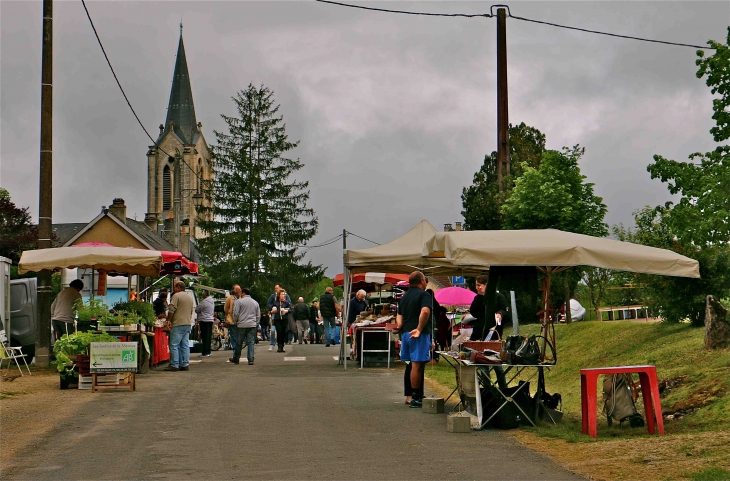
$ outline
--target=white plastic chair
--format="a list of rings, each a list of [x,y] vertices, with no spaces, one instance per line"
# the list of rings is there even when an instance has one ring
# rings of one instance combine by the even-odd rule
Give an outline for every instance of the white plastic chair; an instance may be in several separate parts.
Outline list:
[[[3,375],[6,376],[9,374],[13,360],[20,371],[21,376],[24,375],[21,367],[17,359],[22,359],[29,374],[32,375],[26,360],[26,354],[23,353],[21,347],[10,346],[6,334],[4,330],[0,330],[0,342],[2,345],[2,351],[0,359],[0,370],[3,361],[8,360],[8,367]]]

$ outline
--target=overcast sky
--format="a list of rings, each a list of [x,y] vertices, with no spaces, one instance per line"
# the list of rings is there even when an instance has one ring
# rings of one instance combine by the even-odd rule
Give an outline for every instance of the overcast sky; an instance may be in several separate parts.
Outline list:
[[[197,118],[210,145],[215,142],[214,130],[224,129],[220,114],[234,114],[231,96],[251,83],[273,89],[291,140],[302,141],[294,153],[306,165],[295,177],[310,181],[312,207],[320,220],[319,234],[309,243],[316,244],[347,230],[379,243],[394,239],[425,217],[436,227],[462,220],[460,194],[482,164],[484,155],[496,149],[496,20],[413,16],[380,13],[311,2],[164,2],[88,1],[87,6],[121,82],[144,125],[154,137],[166,114],[181,20]],[[665,186],[645,171],[654,154],[685,161],[691,152],[713,150],[711,95],[704,81],[696,78],[695,49],[613,38],[507,19],[510,122],[525,122],[546,134],[548,149],[579,143],[587,148],[580,167],[608,206],[607,223],[632,225],[634,209],[671,200]],[[136,122],[114,82],[79,1],[56,1],[54,7],[54,161],[53,223],[89,221],[115,197],[125,198],[129,216],[143,219],[146,208],[147,137]],[[35,222],[38,210],[42,1],[0,2],[0,136],[0,183],[20,206],[29,206]],[[730,2],[510,2],[512,15],[615,33],[701,45],[709,39],[724,41],[730,21]],[[489,13],[490,2],[358,2],[380,8],[447,13]],[[315,263],[326,265],[329,277],[341,271],[341,243],[310,251]],[[348,247],[370,247],[370,243],[350,237]]]

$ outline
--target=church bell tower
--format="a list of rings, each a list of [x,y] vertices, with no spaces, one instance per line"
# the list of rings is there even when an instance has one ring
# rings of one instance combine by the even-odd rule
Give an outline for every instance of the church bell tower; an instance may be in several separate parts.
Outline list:
[[[180,225],[179,248],[182,253],[189,257],[193,241],[204,236],[197,224],[201,218],[196,212],[193,199],[203,194],[203,182],[213,178],[213,163],[209,148],[202,132],[202,123],[197,122],[183,39],[181,23],[179,41],[165,123],[160,125],[160,132],[155,145],[149,147],[147,153],[148,169],[147,211],[144,223],[175,246],[174,191],[176,185],[174,164],[175,158],[180,158]],[[204,199],[203,206],[209,206],[208,201]]]

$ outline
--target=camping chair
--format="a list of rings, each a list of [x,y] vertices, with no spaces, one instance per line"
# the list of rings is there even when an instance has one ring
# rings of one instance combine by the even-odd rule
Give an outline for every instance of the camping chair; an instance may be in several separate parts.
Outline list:
[[[22,369],[19,364],[18,359],[22,359],[29,374],[32,375],[26,360],[26,354],[23,353],[21,347],[16,347],[10,346],[6,335],[5,330],[0,330],[0,342],[2,345],[2,352],[0,355],[0,369],[2,369],[2,362],[8,359],[8,366],[5,373],[2,375],[6,376],[9,374],[12,363],[14,361],[20,372],[21,376],[24,376]]]

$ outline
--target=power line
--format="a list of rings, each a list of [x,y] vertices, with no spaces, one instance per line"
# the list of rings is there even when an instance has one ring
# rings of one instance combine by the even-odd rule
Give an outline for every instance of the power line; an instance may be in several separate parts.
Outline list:
[[[378,245],[382,245],[376,242],[365,238],[351,232],[347,231],[347,233],[353,236],[366,241]]]
[[[127,96],[118,78],[105,50],[95,27],[85,3],[85,0],[81,0],[84,9],[93,31],[107,63],[120,90],[126,102],[140,126],[148,137],[159,150],[169,157],[173,157],[159,146],[159,145],[151,136],[142,123]],[[201,178],[193,168],[181,157],[181,160],[191,171],[198,179],[205,182],[206,180]]]
[[[647,42],[678,46],[690,47],[699,49],[716,50],[715,47],[702,46],[696,45],[665,41],[618,34],[593,30],[557,24],[549,22],[520,17],[509,14],[509,17],[518,20],[547,25],[555,27],[562,28],[590,33],[620,38],[629,39]]]
[[[425,16],[448,17],[457,17],[468,18],[483,17],[488,18],[493,16],[490,14],[462,14],[458,13],[454,14],[434,13],[419,12],[395,10],[361,6],[337,2],[329,0],[314,0],[318,2],[353,8],[366,10],[401,14]]]
[[[323,247],[331,244],[341,239],[342,238],[342,234],[340,234],[335,237],[322,242],[321,244],[311,246],[303,245],[295,246],[295,248],[309,249]]]
[[[489,14],[463,14],[459,13],[449,14],[421,12],[393,10],[355,5],[327,0],[314,0],[318,2],[330,4],[352,8],[390,13],[427,16],[448,17],[458,17],[475,18],[475,17],[492,18],[495,16],[490,13],[494,7],[502,7],[506,8],[508,17],[518,20],[535,23],[584,32],[614,37],[668,45],[688,47],[699,49],[716,50],[716,48],[712,47],[658,40],[626,35],[617,34],[564,25],[538,20],[530,19],[512,15],[508,6],[504,5],[491,5]]]

